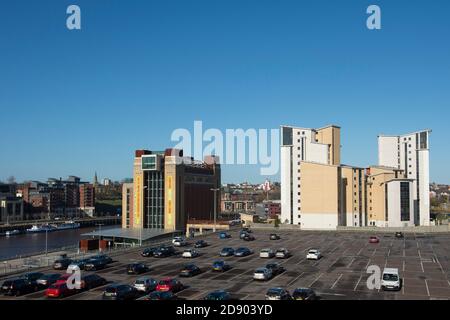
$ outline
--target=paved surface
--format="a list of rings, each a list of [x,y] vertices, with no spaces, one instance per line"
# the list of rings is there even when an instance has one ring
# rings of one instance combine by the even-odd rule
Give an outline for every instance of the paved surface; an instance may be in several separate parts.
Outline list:
[[[254,230],[255,241],[247,242],[239,239],[237,231],[231,231],[232,239],[218,239],[216,235],[210,235],[204,238],[211,245],[206,248],[199,249],[201,256],[191,259],[184,259],[180,255],[167,258],[142,258],[138,252],[125,253],[115,258],[115,262],[106,269],[96,272],[111,282],[118,282],[132,284],[138,276],[128,276],[125,272],[126,264],[135,261],[144,261],[152,268],[146,275],[159,279],[166,277],[176,277],[185,263],[194,263],[204,270],[202,274],[189,278],[180,278],[187,288],[179,293],[178,297],[190,300],[203,298],[208,292],[217,289],[226,289],[239,299],[263,299],[268,288],[279,286],[286,288],[291,292],[298,287],[312,287],[322,299],[387,299],[391,300],[406,299],[450,299],[450,234],[405,234],[405,239],[396,239],[393,234],[377,234],[380,238],[380,244],[368,244],[368,239],[373,233],[293,231],[280,231],[281,240],[273,241],[269,240],[270,230]],[[366,270],[369,265],[378,265],[382,269],[386,267],[394,267],[399,269],[403,283],[402,290],[395,292],[388,292],[368,289],[366,283],[368,276]],[[211,263],[219,258],[218,253],[225,246],[236,247],[245,246],[255,251],[253,255],[241,258],[231,257],[224,258],[233,268],[227,272],[219,273],[211,271]],[[253,271],[272,260],[276,260],[286,268],[286,272],[266,282],[257,282],[252,279]],[[287,247],[293,255],[288,259],[283,260],[258,258],[260,249],[269,247],[274,248]],[[100,287],[65,298],[97,300],[101,298],[104,287]],[[306,261],[306,251],[311,248],[320,249],[324,257],[318,261]],[[45,299],[43,292],[37,292],[17,298],[1,297],[0,299]]]

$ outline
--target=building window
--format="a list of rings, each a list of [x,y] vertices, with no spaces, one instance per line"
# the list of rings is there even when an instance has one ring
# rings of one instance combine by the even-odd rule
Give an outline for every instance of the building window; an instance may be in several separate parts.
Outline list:
[[[400,185],[400,195],[401,221],[409,221],[410,219],[410,188],[409,190],[410,184],[407,182],[401,182]]]

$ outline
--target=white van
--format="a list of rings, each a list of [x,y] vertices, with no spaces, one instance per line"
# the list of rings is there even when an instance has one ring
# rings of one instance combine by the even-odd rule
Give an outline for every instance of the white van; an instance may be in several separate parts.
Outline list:
[[[398,270],[397,268],[385,268],[383,271],[381,284],[381,288],[384,290],[400,290],[401,288],[401,281]]]

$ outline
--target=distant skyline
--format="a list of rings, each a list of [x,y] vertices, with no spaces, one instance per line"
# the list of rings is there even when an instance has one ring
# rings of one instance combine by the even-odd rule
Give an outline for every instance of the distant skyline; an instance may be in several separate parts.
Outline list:
[[[155,0],[151,1],[89,0],[64,0],[30,1],[17,0],[0,3],[0,102],[2,137],[0,141],[0,180],[5,181],[12,175],[18,181],[65,177],[73,174],[91,182],[96,171],[100,181],[105,177],[119,181],[132,175],[134,149],[160,150],[175,145],[169,139],[176,128],[192,129],[194,120],[202,120],[207,128],[278,129],[281,124],[311,128],[332,124],[341,126],[342,162],[365,167],[377,163],[377,134],[402,134],[428,128],[432,130],[430,137],[430,177],[433,182],[450,184],[449,150],[450,82],[449,1],[396,1],[376,0],[382,11],[382,30],[366,29],[368,1],[230,0]],[[222,182],[261,182],[265,180],[280,181],[279,176],[260,176],[257,165],[223,166]],[[66,27],[66,9],[72,3],[81,7],[83,29],[69,31]]]

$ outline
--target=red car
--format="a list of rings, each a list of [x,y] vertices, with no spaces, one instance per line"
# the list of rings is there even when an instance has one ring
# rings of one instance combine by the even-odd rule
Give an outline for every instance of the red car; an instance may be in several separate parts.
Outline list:
[[[369,239],[369,243],[379,243],[380,241],[378,237],[376,236],[371,236]]]
[[[179,280],[171,278],[167,278],[162,280],[157,284],[156,291],[160,292],[171,291],[175,293],[184,289],[184,287],[183,285]]]
[[[54,283],[56,284],[52,284],[49,288],[47,288],[45,293],[46,297],[53,298],[60,298],[68,296],[73,294],[77,292],[74,290],[68,289],[66,284],[64,283]]]
[[[54,283],[56,284],[66,284],[68,279],[71,275],[72,274],[62,274],[60,278]]]

